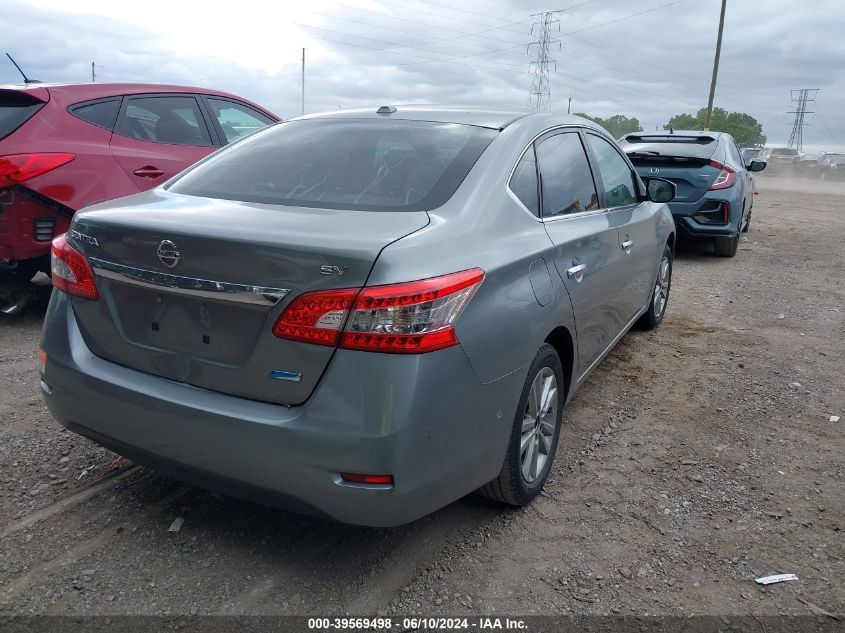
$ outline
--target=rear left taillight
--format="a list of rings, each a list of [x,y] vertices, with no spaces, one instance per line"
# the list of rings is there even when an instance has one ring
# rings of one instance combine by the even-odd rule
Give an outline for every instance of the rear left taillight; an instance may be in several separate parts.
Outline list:
[[[483,271],[477,268],[437,277],[404,283],[352,289],[310,292],[297,297],[280,316],[273,328],[273,335],[283,338],[350,349],[391,353],[424,353],[456,345],[458,341],[455,331],[455,323],[485,277]]]
[[[734,169],[717,161],[710,161],[709,165],[720,169],[720,172],[712,184],[708,188],[708,190],[717,190],[726,189],[734,185],[737,179],[737,174]]]
[[[0,156],[0,188],[9,187],[26,181],[55,169],[69,162],[75,158],[75,154],[69,153],[29,153]]]
[[[52,285],[59,290],[71,295],[94,300],[100,299],[93,272],[85,256],[68,243],[65,233],[53,239],[51,247],[51,273]]]

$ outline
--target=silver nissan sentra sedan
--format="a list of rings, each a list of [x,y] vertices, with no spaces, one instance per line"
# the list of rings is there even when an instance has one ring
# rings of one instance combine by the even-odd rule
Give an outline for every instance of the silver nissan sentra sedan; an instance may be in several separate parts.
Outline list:
[[[675,185],[660,179],[641,180],[610,135],[584,118],[546,113],[386,106],[303,117],[267,128],[217,152],[156,189],[89,208],[75,216],[69,232],[52,243],[52,292],[39,352],[42,392],[52,414],[64,426],[140,463],[197,486],[343,522],[388,527],[412,521],[474,491],[513,506],[528,504],[545,485],[557,447],[565,402],[633,324],[655,328],[664,317],[670,289],[675,229],[668,207]]]

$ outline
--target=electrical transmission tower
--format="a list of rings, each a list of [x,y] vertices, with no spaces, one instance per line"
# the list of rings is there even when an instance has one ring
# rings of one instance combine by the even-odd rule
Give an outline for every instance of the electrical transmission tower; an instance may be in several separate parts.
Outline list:
[[[529,107],[538,110],[548,110],[550,106],[550,93],[549,70],[550,66],[556,71],[556,61],[550,57],[552,50],[560,50],[560,40],[552,35],[560,30],[560,22],[557,16],[558,11],[537,13],[531,16],[534,20],[530,34],[534,35],[536,30],[537,41],[530,43],[527,48],[529,54],[534,50],[535,58],[529,66],[533,72],[532,83],[528,100]]]
[[[803,146],[803,135],[804,119],[806,114],[812,114],[815,112],[807,110],[807,103],[815,103],[815,98],[820,89],[796,89],[791,91],[791,97],[792,101],[797,103],[796,109],[789,112],[796,115],[788,143],[788,147],[797,149],[800,152]]]

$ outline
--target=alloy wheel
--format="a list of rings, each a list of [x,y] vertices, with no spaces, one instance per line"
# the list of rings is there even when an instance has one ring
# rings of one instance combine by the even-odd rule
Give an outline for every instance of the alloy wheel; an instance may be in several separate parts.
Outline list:
[[[549,367],[543,367],[534,378],[528,396],[528,400],[523,418],[520,452],[521,473],[526,483],[532,483],[543,474],[552,448],[557,424],[558,400],[558,390],[555,372]]]

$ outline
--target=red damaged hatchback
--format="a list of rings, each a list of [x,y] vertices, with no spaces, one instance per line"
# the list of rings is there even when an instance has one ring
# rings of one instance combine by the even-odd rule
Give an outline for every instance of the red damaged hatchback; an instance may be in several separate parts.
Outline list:
[[[273,113],[238,97],[213,90],[149,84],[75,84],[61,85],[34,83],[21,86],[0,86],[0,312],[12,315],[22,309],[28,298],[26,283],[38,271],[48,272],[50,244],[54,236],[66,232],[75,211],[92,204],[136,193],[156,186],[223,145],[279,120]]]

